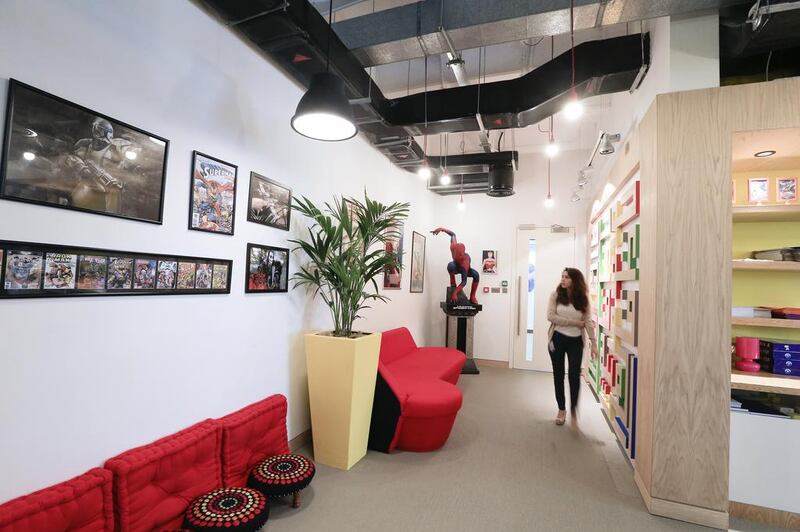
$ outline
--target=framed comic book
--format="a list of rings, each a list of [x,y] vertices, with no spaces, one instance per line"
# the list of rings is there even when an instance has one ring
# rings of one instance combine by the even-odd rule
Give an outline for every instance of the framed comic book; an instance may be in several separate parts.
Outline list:
[[[289,249],[257,244],[248,243],[246,260],[247,268],[247,274],[245,282],[245,293],[280,293],[288,291],[289,264],[290,257]]]
[[[189,208],[189,229],[228,235],[234,235],[237,174],[238,170],[237,166],[194,150],[192,160],[192,171]]]
[[[412,245],[410,275],[410,293],[423,293],[424,287],[425,250],[426,237],[423,235],[414,231],[412,233]]]
[[[0,178],[0,198],[158,224],[162,223],[169,140],[12,79],[9,86]]]
[[[62,245],[0,240],[0,298],[72,297],[87,296],[149,295],[230,293],[232,260],[224,259],[145,253]]]
[[[248,211],[247,220],[253,222],[283,230],[288,231],[290,226],[292,197],[292,189],[255,172],[251,172],[248,200]]]

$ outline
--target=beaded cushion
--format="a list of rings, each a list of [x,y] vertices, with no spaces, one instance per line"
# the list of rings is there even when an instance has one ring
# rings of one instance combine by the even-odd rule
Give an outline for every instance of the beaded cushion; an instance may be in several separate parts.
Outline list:
[[[247,488],[237,488],[233,487],[213,490],[195,499],[189,506],[185,514],[183,528],[196,531],[228,531],[255,532],[266,523],[269,516],[269,509],[266,497],[256,490]]]
[[[279,497],[295,493],[306,487],[311,481],[315,473],[315,466],[313,462],[304,456],[293,454],[283,454],[267,458],[255,466],[249,475],[247,485],[258,490],[268,497]]]

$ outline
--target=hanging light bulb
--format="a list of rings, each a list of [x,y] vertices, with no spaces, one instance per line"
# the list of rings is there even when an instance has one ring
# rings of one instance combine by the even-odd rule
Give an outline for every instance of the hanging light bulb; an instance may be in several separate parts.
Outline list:
[[[576,97],[572,97],[563,109],[565,115],[567,119],[573,121],[578,119],[583,113],[583,105]]]
[[[554,201],[554,200],[550,194],[548,194],[548,195],[544,202],[544,206],[549,209],[553,207],[555,202]]]
[[[451,177],[448,170],[445,168],[440,178],[440,184],[444,185],[448,185],[452,182]]]
[[[427,158],[425,158],[422,164],[418,170],[418,174],[419,178],[427,181],[431,178],[432,172],[428,164]]]
[[[458,210],[463,211],[466,209],[466,205],[462,196],[457,206]]]
[[[552,158],[558,155],[559,151],[559,146],[552,139],[545,147],[545,153],[547,157]]]

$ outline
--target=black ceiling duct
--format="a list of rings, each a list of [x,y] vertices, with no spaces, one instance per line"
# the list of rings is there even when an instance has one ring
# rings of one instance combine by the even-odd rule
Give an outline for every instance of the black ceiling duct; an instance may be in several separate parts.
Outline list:
[[[509,163],[502,165],[492,165],[489,170],[488,177],[488,186],[487,195],[493,197],[506,197],[514,194],[514,169]]]

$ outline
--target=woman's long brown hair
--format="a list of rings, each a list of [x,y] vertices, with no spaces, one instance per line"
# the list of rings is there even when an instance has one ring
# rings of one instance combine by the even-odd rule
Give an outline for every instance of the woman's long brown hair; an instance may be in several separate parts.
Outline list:
[[[564,270],[571,279],[571,287],[568,289],[562,287],[560,283],[557,287],[557,303],[564,305],[572,304],[576,310],[584,313],[587,312],[588,304],[587,286],[581,271],[575,268],[566,267]]]

